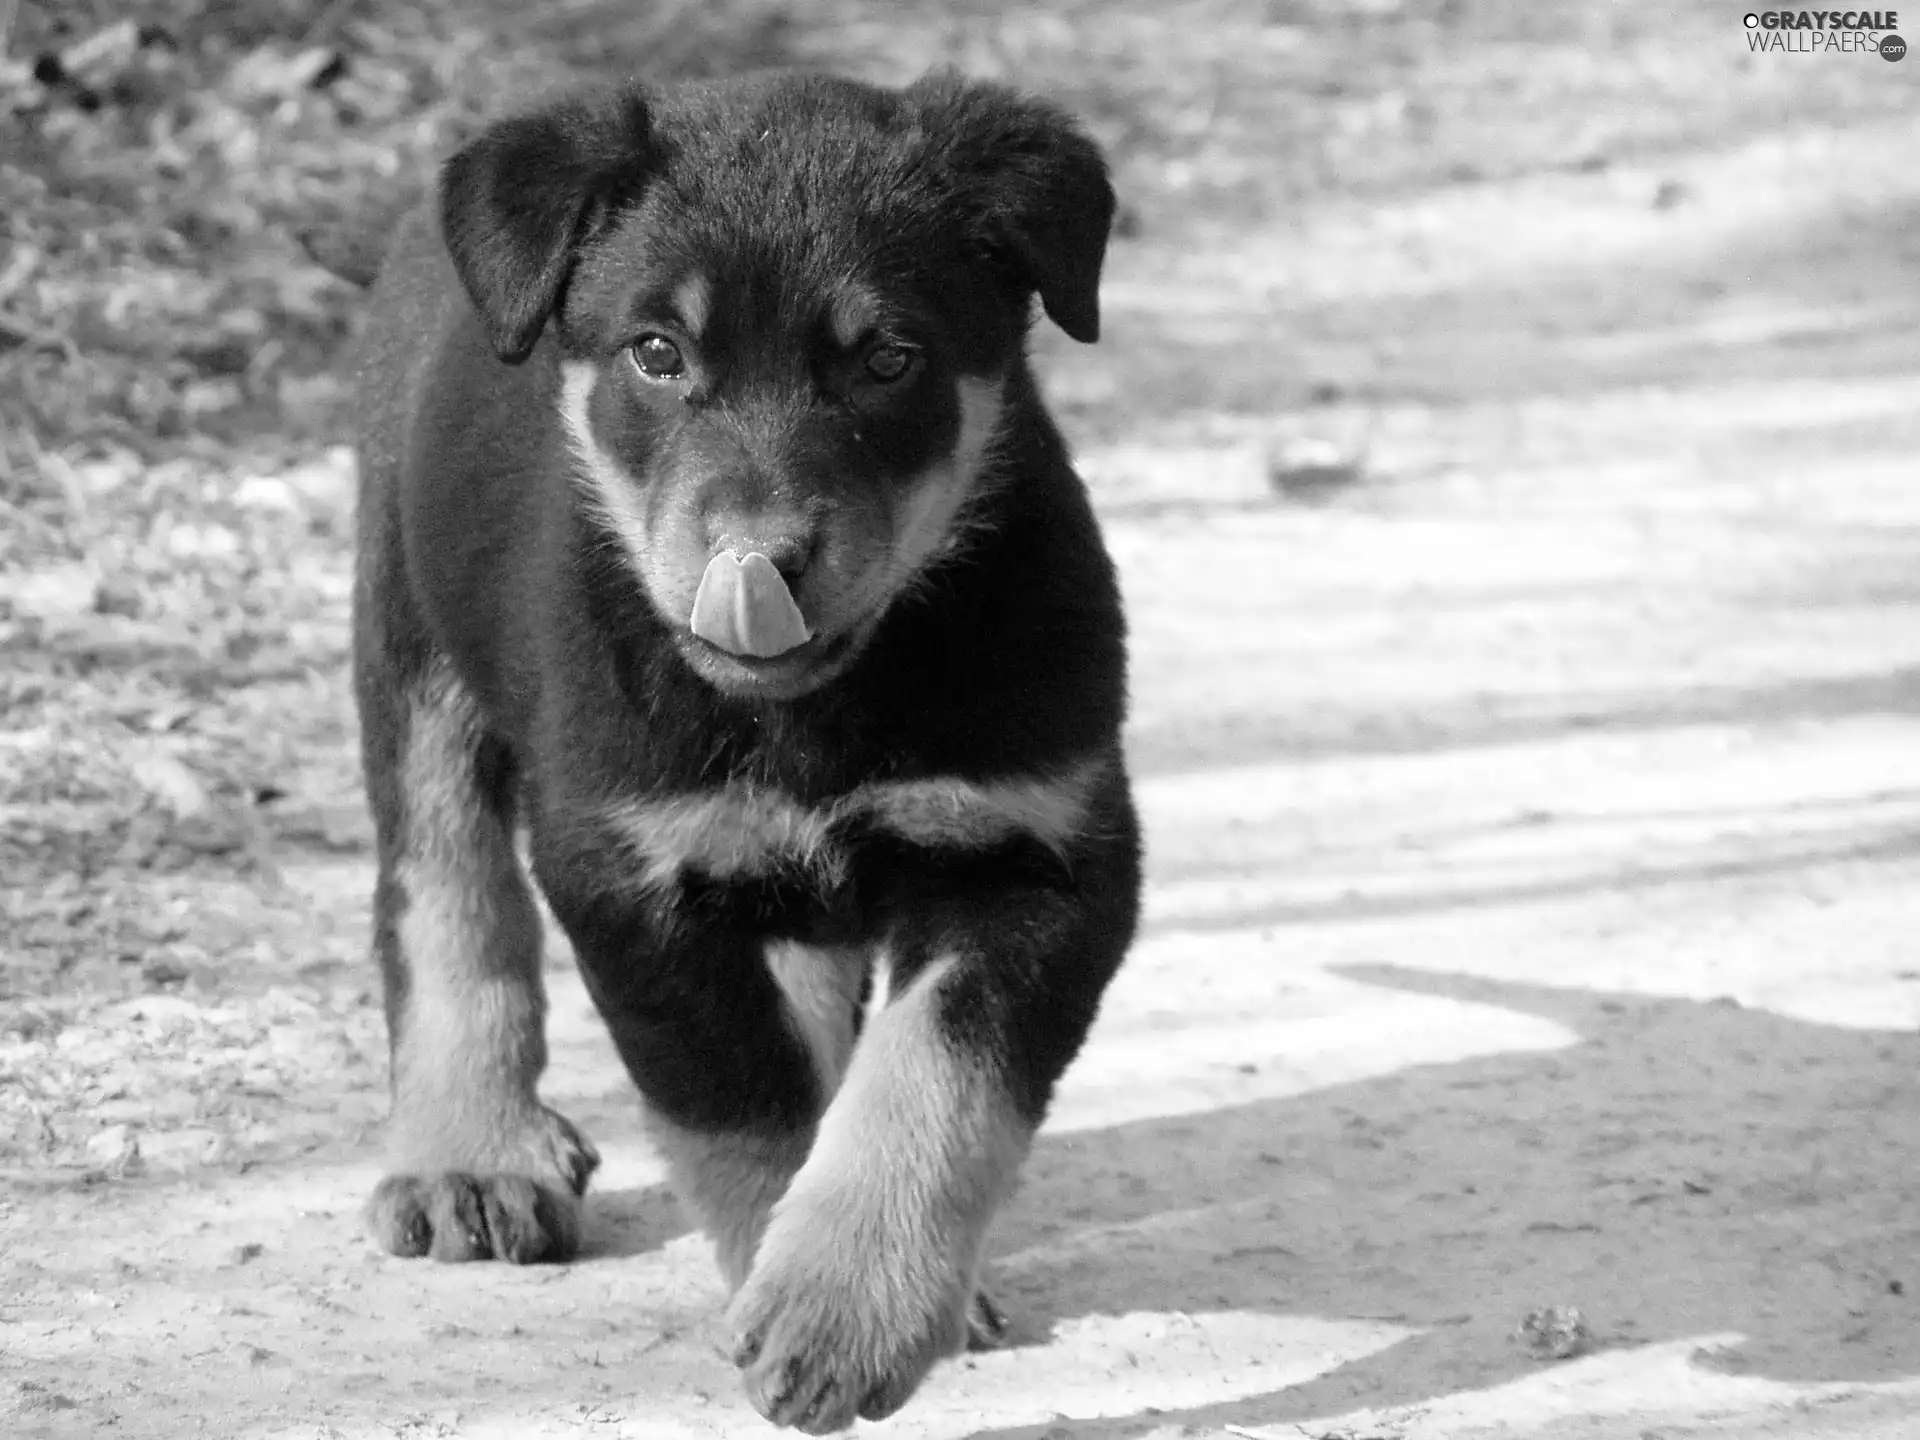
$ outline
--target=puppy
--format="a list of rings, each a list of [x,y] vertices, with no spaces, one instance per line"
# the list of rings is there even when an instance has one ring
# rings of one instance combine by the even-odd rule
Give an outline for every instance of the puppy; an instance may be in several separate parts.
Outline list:
[[[983,1238],[1135,932],[1140,842],[1120,745],[1126,682],[1123,620],[1113,567],[1024,353],[1034,299],[1075,340],[1093,342],[1113,197],[1100,152],[1060,111],[1004,89],[937,75],[898,91],[815,77],[748,80],[657,94],[611,89],[498,123],[446,162],[434,204],[400,222],[381,268],[357,382],[362,421],[354,664],[366,783],[379,840],[373,943],[383,972],[392,1069],[391,1166],[368,1205],[372,1233],[394,1254],[523,1262],[575,1254],[593,1146],[535,1093],[545,1060],[539,918],[514,840],[527,828],[534,876],[570,941],[686,1204],[715,1245],[746,1395],[768,1420],[819,1435],[899,1408],[938,1359],[999,1324],[977,1286]]]

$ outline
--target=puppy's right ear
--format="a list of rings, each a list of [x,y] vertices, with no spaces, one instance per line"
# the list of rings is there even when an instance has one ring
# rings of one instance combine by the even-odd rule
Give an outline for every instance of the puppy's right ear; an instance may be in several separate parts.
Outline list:
[[[512,365],[527,359],[557,304],[579,247],[610,211],[636,197],[658,165],[658,151],[645,98],[629,89],[572,98],[544,110],[494,123],[443,165],[438,186],[443,235],[458,275],[499,358]]]

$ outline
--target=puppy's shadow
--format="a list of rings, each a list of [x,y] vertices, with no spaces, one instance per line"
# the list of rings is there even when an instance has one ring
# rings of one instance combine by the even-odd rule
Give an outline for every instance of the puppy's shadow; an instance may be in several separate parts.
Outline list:
[[[1813,1025],[1738,1006],[1515,984],[1381,967],[1344,967],[1354,980],[1546,1016],[1583,1037],[1571,1048],[1434,1064],[1273,1101],[1042,1138],[992,1240],[988,1285],[1012,1320],[1011,1348],[1043,1345],[1063,1320],[1137,1313],[1238,1311],[1405,1326],[1408,1339],[1288,1389],[1197,1409],[1071,1425],[1067,1433],[1119,1438],[1167,1425],[1274,1424],[1499,1385],[1538,1369],[1514,1331],[1527,1312],[1549,1304],[1580,1308],[1598,1349],[1733,1332],[1746,1342],[1703,1363],[1796,1381],[1874,1381],[1908,1377],[1920,1352],[1920,1217],[1911,1206],[1907,1179],[1920,1168],[1920,1036]],[[583,1262],[616,1260],[657,1251],[692,1229],[668,1188],[646,1184],[590,1194]]]
[[[1086,1425],[1084,1434],[1123,1435],[1170,1424],[1273,1424],[1501,1384],[1538,1368],[1514,1331],[1527,1312],[1549,1304],[1580,1308],[1598,1349],[1736,1331],[1746,1342],[1710,1363],[1790,1381],[1874,1381],[1910,1376],[1920,1353],[1920,1216],[1910,1204],[1910,1177],[1920,1165],[1920,1036],[1808,1024],[1732,1004],[1650,999],[1355,966],[1351,978],[1551,1017],[1583,1037],[1574,1047],[1425,1066],[1280,1100],[1042,1139],[1028,1167],[1026,1185],[996,1227],[994,1286],[1029,1344],[1069,1318],[1148,1312],[1250,1311],[1403,1325],[1414,1334],[1385,1350],[1283,1391],[1194,1411]]]

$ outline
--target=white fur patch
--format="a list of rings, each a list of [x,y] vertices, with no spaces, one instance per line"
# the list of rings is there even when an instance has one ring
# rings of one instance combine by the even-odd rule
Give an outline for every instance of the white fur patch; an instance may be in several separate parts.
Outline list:
[[[695,271],[681,280],[674,292],[674,299],[679,317],[693,338],[698,340],[707,326],[710,309],[710,288],[707,276]]]
[[[559,409],[564,429],[577,464],[576,476],[586,492],[588,504],[620,545],[634,574],[644,576],[648,548],[648,526],[632,481],[622,464],[599,444],[591,427],[590,402],[601,375],[600,367],[588,361],[567,360],[562,362],[562,389]]]
[[[827,949],[781,940],[768,942],[765,948],[766,965],[784,995],[794,1027],[807,1047],[824,1096],[830,1098],[837,1092],[853,1049],[864,958],[858,951]]]
[[[480,721],[471,697],[441,666],[410,699],[401,775],[406,795],[403,843],[395,872],[407,898],[397,920],[399,945],[408,966],[408,990],[393,1047],[393,1146],[397,1163],[410,1168],[498,1164],[514,1123],[535,1112],[534,1084],[546,1061],[538,920],[507,829],[483,808],[470,780]]]
[[[946,777],[865,785],[825,807],[808,807],[777,790],[737,783],[695,794],[629,801],[606,809],[603,820],[638,864],[636,881],[647,889],[671,888],[688,868],[722,879],[757,877],[781,868],[796,871],[825,886],[845,879],[847,856],[832,832],[842,822],[866,821],[910,843],[931,848],[985,849],[1026,835],[1061,857],[1084,832],[1087,813],[1109,762],[1098,756],[1053,774],[982,782]]]
[[[828,330],[834,341],[843,349],[850,349],[869,333],[880,313],[880,307],[871,293],[862,288],[850,286],[835,296],[828,309]]]
[[[1032,1136],[987,1059],[955,1049],[939,1020],[939,995],[956,961],[946,957],[931,964],[878,1015],[855,1049],[844,1082],[822,1118],[811,1152],[772,1212],[750,1276],[729,1318],[742,1331],[790,1305],[818,1311],[822,1325],[854,1356],[878,1370],[902,1337],[928,1336],[937,1343],[924,1362],[965,1343],[967,1307],[976,1287],[983,1240],[994,1213],[1013,1190]]]
[[[864,787],[850,798],[882,828],[916,845],[968,849],[987,848],[1024,835],[1033,838],[1060,857],[1082,833],[1089,803],[1105,768],[1104,761],[1085,761],[1062,774],[979,783],[947,777]]]
[[[883,947],[873,955],[870,967],[870,983],[867,996],[862,1009],[862,1030],[870,1028],[878,1014],[885,1009],[892,996],[893,963],[891,954]]]
[[[636,879],[646,888],[669,888],[678,882],[683,871],[690,868],[720,879],[755,877],[783,867],[799,870],[823,884],[833,884],[844,877],[844,858],[830,842],[831,811],[806,808],[780,792],[743,784],[731,784],[716,790],[666,798],[631,801],[609,810],[605,819],[640,866]]]
[[[884,604],[906,591],[937,561],[963,546],[968,528],[967,512],[978,498],[1003,413],[1004,378],[962,377],[957,383],[961,415],[955,447],[948,459],[933,466],[911,487],[894,527],[894,549],[884,576]]]

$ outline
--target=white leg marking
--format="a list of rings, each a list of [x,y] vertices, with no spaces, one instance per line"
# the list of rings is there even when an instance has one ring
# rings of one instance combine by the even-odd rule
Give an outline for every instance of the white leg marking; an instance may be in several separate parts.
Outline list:
[[[824,1097],[831,1098],[839,1088],[854,1046],[855,1018],[860,1008],[859,991],[862,974],[862,956],[856,951],[818,948],[780,939],[765,945],[766,965],[784,995],[795,1030],[807,1046]]]
[[[930,1342],[943,1350],[962,1344],[986,1230],[995,1211],[1013,1191],[1032,1133],[983,1059],[954,1051],[937,1018],[938,990],[954,962],[937,961],[878,1012],[855,1049],[842,1086],[822,1120],[811,1153],[773,1213],[749,1289],[793,1286],[806,1292],[786,1301],[832,1314],[831,1328],[866,1333],[848,1337],[855,1348],[875,1357],[891,1346]]]
[[[539,921],[506,826],[484,808],[471,776],[480,722],[471,700],[451,676],[439,671],[411,700],[403,765],[405,837],[397,874],[406,898],[396,924],[409,982],[393,1053],[395,1160],[414,1166],[458,1167],[500,1160],[491,1150],[508,1142],[502,1126],[538,1112],[534,1086],[546,1060]]]

